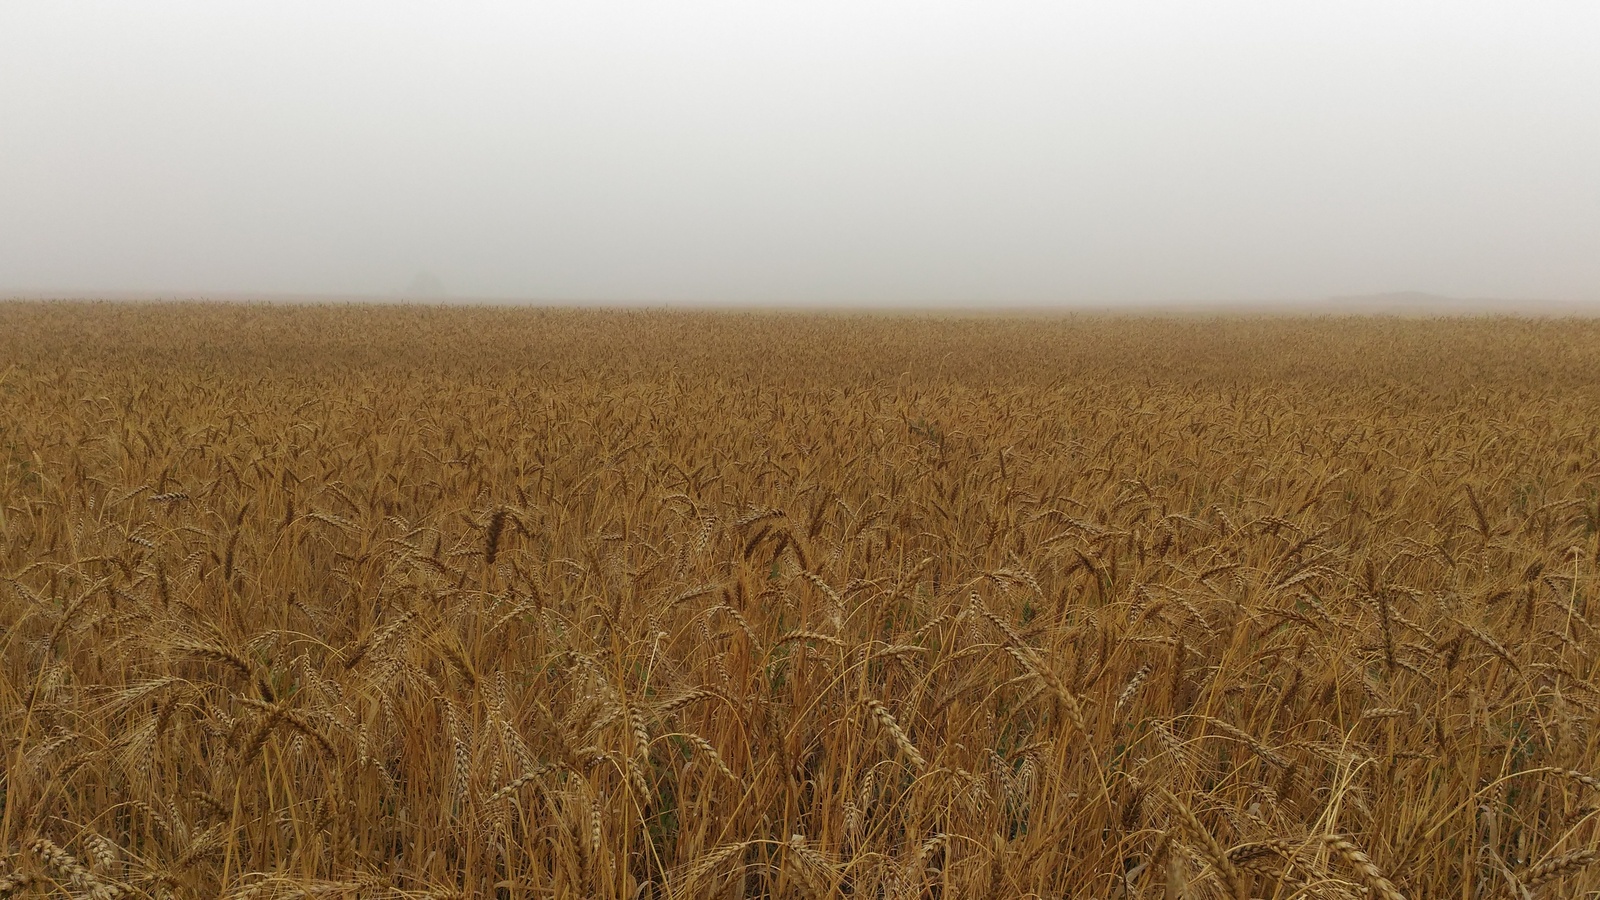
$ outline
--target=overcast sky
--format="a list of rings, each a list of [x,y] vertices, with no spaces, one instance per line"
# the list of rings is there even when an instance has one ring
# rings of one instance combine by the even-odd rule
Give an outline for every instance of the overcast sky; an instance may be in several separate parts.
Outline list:
[[[1478,297],[1600,301],[1600,2],[1356,2],[675,2],[635,3],[169,2],[89,3],[0,0],[0,292],[96,292],[393,294],[429,272],[453,295],[550,301],[1003,304],[1314,298],[1405,290]]]

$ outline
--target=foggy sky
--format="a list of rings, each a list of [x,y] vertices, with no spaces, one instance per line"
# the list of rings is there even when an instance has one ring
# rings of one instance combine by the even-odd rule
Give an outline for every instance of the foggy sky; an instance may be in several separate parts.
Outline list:
[[[1600,301],[1600,2],[735,3],[61,2],[0,1],[0,295],[34,292],[392,294],[429,272],[454,295],[555,301],[924,304],[1009,304],[1306,298],[1407,290],[1475,297]]]

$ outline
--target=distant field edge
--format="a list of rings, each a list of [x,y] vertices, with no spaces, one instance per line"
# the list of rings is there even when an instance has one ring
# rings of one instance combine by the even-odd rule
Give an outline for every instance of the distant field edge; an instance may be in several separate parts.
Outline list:
[[[397,306],[451,308],[510,308],[584,310],[815,314],[1048,317],[1077,315],[1159,317],[1207,316],[1467,318],[1487,317],[1550,318],[1600,318],[1600,300],[1572,300],[1461,298],[1411,292],[1306,300],[1069,302],[1057,303],[978,303],[776,302],[772,303],[668,300],[609,301],[565,298],[473,297],[423,298],[369,294],[222,293],[216,292],[94,292],[0,291],[0,304],[141,305],[220,304],[303,306]]]

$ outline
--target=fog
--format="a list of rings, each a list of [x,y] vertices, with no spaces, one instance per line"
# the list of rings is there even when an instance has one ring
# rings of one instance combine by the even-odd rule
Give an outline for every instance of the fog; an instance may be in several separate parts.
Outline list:
[[[1461,297],[1600,302],[1600,3],[1578,2],[703,3],[53,2],[0,2],[0,294],[448,295],[553,302],[995,306],[1313,299],[1406,290]]]

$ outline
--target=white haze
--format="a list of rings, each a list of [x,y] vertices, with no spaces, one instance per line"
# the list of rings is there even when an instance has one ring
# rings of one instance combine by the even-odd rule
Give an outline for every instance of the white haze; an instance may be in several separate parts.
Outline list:
[[[999,305],[1296,299],[1393,291],[1591,302],[1600,292],[1600,2],[731,3],[47,2],[0,2],[0,293],[386,294],[440,282],[453,296],[568,302]]]

